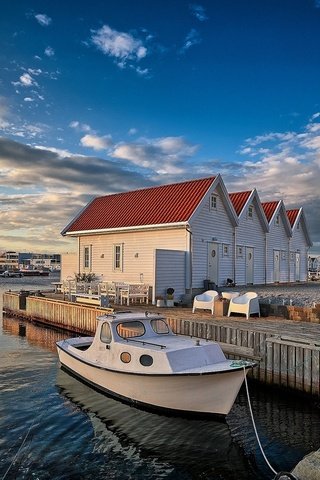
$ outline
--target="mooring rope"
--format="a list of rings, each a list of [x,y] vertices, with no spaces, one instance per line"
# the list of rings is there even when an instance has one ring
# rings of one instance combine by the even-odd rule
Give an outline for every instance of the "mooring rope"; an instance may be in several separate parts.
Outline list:
[[[257,441],[258,444],[263,457],[266,463],[270,469],[275,475],[274,480],[279,479],[283,476],[293,480],[300,480],[292,474],[293,473],[285,472],[277,472],[272,466],[268,460],[265,453],[259,438],[253,414],[252,408],[249,391],[248,384],[246,376],[246,364],[243,365],[244,379],[248,403],[250,412],[251,419]]]

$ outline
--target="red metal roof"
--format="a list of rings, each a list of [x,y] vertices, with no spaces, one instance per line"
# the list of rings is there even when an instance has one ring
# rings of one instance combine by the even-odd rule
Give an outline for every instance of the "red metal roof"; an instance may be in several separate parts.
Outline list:
[[[299,209],[291,209],[286,211],[291,227],[293,227],[299,213]]]
[[[238,192],[230,193],[229,196],[235,210],[238,216],[239,216],[243,209],[251,193],[251,191],[247,191],[243,192]]]
[[[269,223],[279,203],[279,201],[272,201],[270,202],[263,202],[262,205],[263,208],[268,221]]]
[[[168,224],[188,221],[197,206],[214,181],[216,177],[210,177],[203,179],[195,180],[179,183],[154,187],[122,193],[113,194],[96,198],[90,203],[85,208],[63,231],[62,235],[71,232],[106,229],[113,229],[149,225]]]

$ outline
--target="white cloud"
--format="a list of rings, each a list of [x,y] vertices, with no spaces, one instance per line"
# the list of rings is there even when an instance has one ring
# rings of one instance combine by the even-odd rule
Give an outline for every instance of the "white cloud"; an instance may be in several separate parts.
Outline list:
[[[37,82],[36,82],[30,74],[27,72],[20,76],[19,81],[15,82],[12,82],[13,85],[18,86],[18,85],[21,86],[25,87],[38,86]]]
[[[78,131],[85,132],[89,132],[91,131],[91,127],[88,124],[82,123],[78,121],[72,121],[71,123],[70,121],[69,127],[74,129]]]
[[[113,143],[111,138],[110,136],[106,136],[100,137],[95,135],[89,134],[88,134],[81,138],[80,143],[82,146],[92,148],[97,151],[102,150],[108,149]]]
[[[203,21],[208,20],[209,17],[207,15],[204,7],[198,4],[191,4],[189,7],[192,13],[198,20],[202,22]]]
[[[184,44],[180,51],[181,53],[185,53],[188,50],[193,46],[201,43],[202,40],[201,39],[199,33],[196,29],[191,29],[189,33],[187,35],[185,39]]]
[[[49,46],[47,47],[46,48],[44,52],[46,56],[51,57],[55,55],[55,52],[53,48]]]
[[[130,128],[128,132],[129,135],[135,135],[137,133],[137,129],[135,128]]]
[[[52,20],[48,15],[44,14],[38,14],[34,16],[36,17],[35,18],[41,26],[49,26],[51,24]]]
[[[0,129],[5,129],[9,127],[9,125],[10,125],[8,120],[10,116],[10,113],[7,101],[5,98],[0,96]]]
[[[25,97],[24,100],[26,102],[32,102],[35,100],[30,97]]]
[[[100,30],[92,30],[92,35],[91,40],[96,47],[106,55],[115,59],[117,64],[120,68],[125,68],[128,64],[132,66],[132,62],[137,62],[144,58],[147,54],[147,49],[141,40],[133,37],[131,34],[111,29],[108,25],[104,25]],[[140,68],[138,73],[143,74],[148,73]]]
[[[151,170],[157,174],[166,174],[175,175],[183,173],[185,170],[184,162],[187,157],[191,157],[197,150],[199,146],[190,144],[182,137],[164,137],[155,139],[142,139],[138,142],[132,143],[125,143],[117,145],[111,155],[116,158],[126,160],[141,168],[145,168]]]

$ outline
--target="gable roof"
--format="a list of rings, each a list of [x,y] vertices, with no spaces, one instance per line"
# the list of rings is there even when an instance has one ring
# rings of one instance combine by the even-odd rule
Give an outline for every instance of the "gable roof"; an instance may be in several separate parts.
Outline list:
[[[229,193],[229,196],[237,215],[239,216],[246,204],[250,196],[251,192],[252,191],[246,191],[242,192],[239,192]]]
[[[266,216],[259,197],[257,190],[254,188],[253,190],[249,191],[230,193],[229,195],[230,199],[239,218],[239,221],[245,216],[246,210],[251,204],[255,203],[257,214],[260,221],[262,227],[265,232],[269,232],[269,224],[266,218]]]
[[[291,209],[286,211],[291,227],[293,228],[299,213],[299,209]]]
[[[293,232],[295,231],[299,222],[301,223],[304,234],[306,239],[307,245],[311,247],[313,244],[310,237],[304,213],[302,206],[300,209],[291,209],[286,211],[291,227]]]
[[[284,204],[282,200],[277,201],[263,202],[262,205],[264,211],[269,225],[271,225],[272,221],[276,215],[281,214],[283,219],[285,231],[286,229],[287,233],[287,234],[290,238],[292,235],[292,229],[286,211]]]
[[[157,225],[187,223],[196,208],[217,177],[213,176],[207,178],[166,185],[159,186],[94,198],[64,229],[61,235],[74,234],[78,232],[128,228],[133,227]]]

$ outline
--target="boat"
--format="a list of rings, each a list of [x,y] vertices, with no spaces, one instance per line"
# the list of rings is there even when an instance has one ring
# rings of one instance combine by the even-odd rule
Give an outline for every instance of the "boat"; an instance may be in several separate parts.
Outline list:
[[[50,272],[46,270],[28,269],[21,269],[20,272],[23,276],[49,276],[49,274]]]
[[[227,359],[218,342],[180,335],[174,333],[162,315],[147,313],[118,312],[97,317],[97,327],[94,337],[82,337],[70,338],[56,342],[61,367],[91,386],[125,402],[148,409],[157,409],[175,413],[202,414],[227,415],[232,407],[249,368],[256,366],[254,362],[241,362]]]

